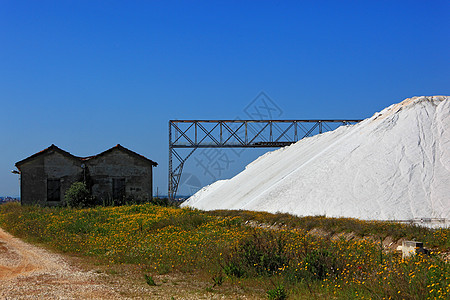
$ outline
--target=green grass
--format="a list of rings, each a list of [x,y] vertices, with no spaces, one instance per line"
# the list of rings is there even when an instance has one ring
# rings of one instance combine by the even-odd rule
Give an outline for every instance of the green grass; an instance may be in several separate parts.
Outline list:
[[[265,212],[261,212],[234,210],[218,210],[205,212],[210,215],[224,217],[237,217],[242,221],[254,221],[270,225],[284,226],[288,228],[300,228],[308,231],[312,229],[323,229],[331,235],[344,232],[351,232],[361,237],[370,236],[384,239],[389,236],[396,240],[403,238],[409,240],[420,240],[429,247],[444,249],[450,249],[450,240],[449,235],[450,229],[443,229],[431,230],[427,228],[419,226],[392,222],[372,221],[362,221],[357,219],[347,218],[329,218],[322,216],[316,216],[298,217],[284,213],[273,214]]]
[[[209,212],[148,204],[113,207],[100,207],[81,209],[35,207],[11,203],[0,205],[0,226],[15,235],[28,241],[43,244],[57,251],[92,257],[117,266],[128,264],[139,266],[147,283],[154,275],[175,272],[194,273],[207,280],[215,291],[221,289],[225,283],[235,285],[251,294],[255,294],[273,299],[304,299],[315,298],[352,299],[380,299],[384,298],[401,299],[448,299],[450,294],[450,269],[440,252],[449,252],[449,229],[435,230],[407,225],[383,222],[367,222],[354,219],[315,217],[298,218],[287,214],[274,214],[244,211],[215,211]],[[404,261],[397,253],[381,251],[380,240],[388,237],[423,241],[426,246],[435,249],[430,256],[418,256]],[[329,239],[330,235],[351,232],[357,237],[350,240],[342,239]],[[311,229],[320,229],[329,235],[321,236],[307,234]],[[261,228],[247,225],[248,221],[269,225]]]

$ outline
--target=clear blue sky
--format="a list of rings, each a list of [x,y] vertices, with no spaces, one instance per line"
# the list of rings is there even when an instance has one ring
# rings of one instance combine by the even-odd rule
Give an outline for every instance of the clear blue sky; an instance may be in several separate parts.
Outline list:
[[[0,0],[0,108],[1,114],[0,195],[19,195],[18,176],[10,173],[16,162],[53,144],[75,155],[87,156],[99,153],[119,143],[159,163],[155,170],[154,185],[161,194],[167,191],[168,119],[231,119],[244,116],[243,109],[263,90],[283,111],[281,118],[292,119],[343,118],[365,118],[389,105],[414,95],[450,95],[450,1],[146,1],[24,1]],[[232,176],[254,157],[237,158],[219,177]],[[185,170],[207,185],[208,181],[192,162]]]

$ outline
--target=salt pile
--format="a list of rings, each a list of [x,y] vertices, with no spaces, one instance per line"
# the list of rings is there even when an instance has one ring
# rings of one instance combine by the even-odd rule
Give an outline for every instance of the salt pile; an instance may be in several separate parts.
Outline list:
[[[325,215],[331,217],[350,217],[371,220],[409,220],[421,218],[450,218],[450,96],[434,96],[410,98],[389,107],[356,125],[341,127],[333,131],[302,140],[290,146],[265,154],[247,166],[245,170],[231,179],[216,182],[202,189],[186,201],[183,205],[205,210],[226,209],[237,209],[276,212],[285,212],[300,216],[313,215]]]

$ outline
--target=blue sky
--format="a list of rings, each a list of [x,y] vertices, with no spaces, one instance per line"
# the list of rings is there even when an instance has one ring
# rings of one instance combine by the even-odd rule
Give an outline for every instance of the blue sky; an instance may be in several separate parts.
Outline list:
[[[244,115],[244,109],[262,90],[282,109],[282,119],[365,118],[389,105],[414,95],[450,95],[450,54],[449,1],[18,1],[2,0],[0,8],[0,108],[2,123],[0,130],[2,145],[0,152],[0,195],[19,195],[18,176],[10,173],[16,162],[53,144],[75,155],[87,156],[99,153],[119,143],[159,163],[155,170],[154,185],[162,195],[167,192],[168,119],[231,119]],[[225,178],[237,173],[260,153],[248,149],[245,155],[236,157],[226,171],[215,177]],[[211,181],[191,162],[184,171],[198,179],[203,186]]]

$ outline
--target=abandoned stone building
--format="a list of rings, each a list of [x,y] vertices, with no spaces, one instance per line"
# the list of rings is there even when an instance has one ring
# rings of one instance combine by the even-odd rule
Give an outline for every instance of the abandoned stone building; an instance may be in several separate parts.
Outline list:
[[[122,146],[118,145],[97,155],[86,157],[77,157],[55,146],[55,144],[15,164],[20,173],[21,204],[37,204],[47,206],[58,206],[65,205],[64,196],[66,192],[74,182],[85,182],[91,193],[100,203],[104,200],[116,200],[131,199],[139,201],[145,201],[152,198],[152,181],[153,167],[157,167],[157,163]]]

